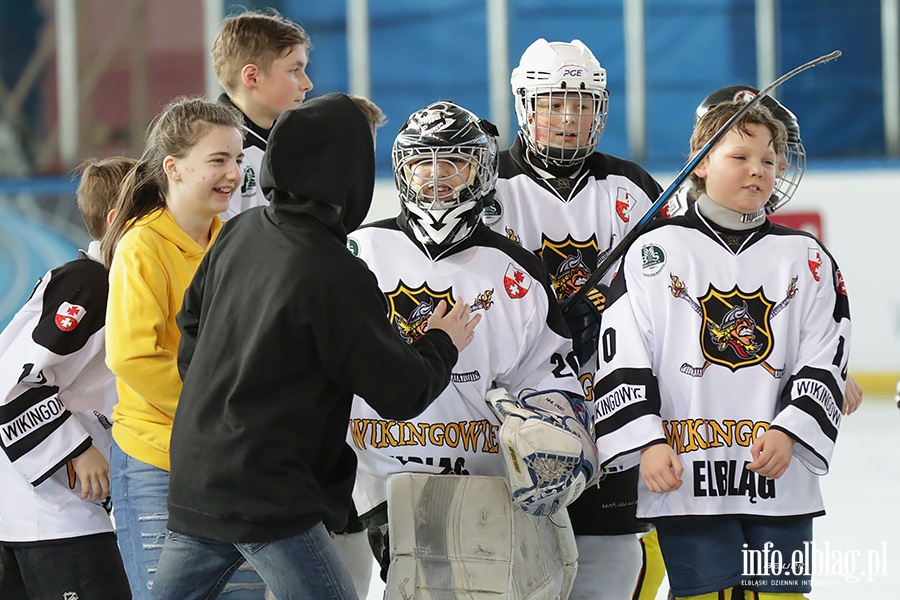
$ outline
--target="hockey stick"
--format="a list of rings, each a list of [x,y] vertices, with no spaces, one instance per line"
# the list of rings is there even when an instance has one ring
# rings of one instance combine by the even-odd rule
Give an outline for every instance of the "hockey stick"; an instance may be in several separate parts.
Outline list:
[[[775,80],[750,100],[721,127],[699,151],[695,157],[688,163],[636,224],[634,228],[613,248],[597,267],[586,282],[572,296],[562,303],[561,310],[563,314],[567,313],[592,289],[639,235],[644,232],[647,226],[655,217],[703,159],[707,156],[713,147],[725,136],[732,126],[766,95],[780,85],[800,72],[837,58],[841,55],[841,51],[836,50],[831,53],[820,57],[797,67]]]

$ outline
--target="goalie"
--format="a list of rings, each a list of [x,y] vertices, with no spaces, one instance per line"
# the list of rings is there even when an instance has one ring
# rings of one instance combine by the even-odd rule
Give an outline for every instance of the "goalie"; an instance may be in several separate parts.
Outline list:
[[[347,440],[359,458],[354,500],[364,522],[390,598],[440,591],[443,597],[540,599],[566,598],[578,557],[565,509],[595,476],[596,454],[567,329],[561,317],[545,266],[536,256],[482,224],[479,217],[495,186],[498,155],[494,126],[459,106],[442,100],[413,113],[398,133],[392,153],[395,182],[400,198],[400,216],[366,226],[350,235],[347,246],[372,269],[387,300],[387,314],[399,334],[411,342],[423,333],[428,316],[443,304],[463,302],[482,315],[478,336],[460,355],[448,387],[424,413],[403,422],[383,418],[360,398],[354,400]],[[484,401],[491,389],[491,405]]]

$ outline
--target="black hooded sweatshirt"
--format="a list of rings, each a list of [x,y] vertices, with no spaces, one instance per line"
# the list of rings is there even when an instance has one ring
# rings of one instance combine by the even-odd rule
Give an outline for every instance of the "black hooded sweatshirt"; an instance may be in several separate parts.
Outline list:
[[[229,221],[204,259],[188,289],[177,321],[182,332],[178,361],[184,384],[172,431],[168,528],[180,533],[231,542],[265,542],[293,536],[322,521],[331,530],[340,530],[346,521],[356,466],[355,455],[345,442],[353,393],[359,394],[386,419],[409,419],[423,411],[447,385],[458,352],[445,332],[433,329],[411,346],[404,342],[386,317],[387,305],[372,272],[346,249],[346,235],[361,224],[371,204],[375,169],[372,131],[364,115],[345,94],[329,94],[282,114],[272,129],[262,165],[261,184],[271,205],[248,210]]]

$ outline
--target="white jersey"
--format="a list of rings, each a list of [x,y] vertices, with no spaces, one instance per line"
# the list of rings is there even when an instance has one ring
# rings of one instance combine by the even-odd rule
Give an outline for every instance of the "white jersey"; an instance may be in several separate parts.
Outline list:
[[[656,495],[639,484],[638,516],[651,518],[690,515],[816,516],[824,511],[817,477],[827,472],[839,428],[850,340],[848,301],[839,269],[821,243],[813,236],[766,222],[741,244],[741,234],[716,233],[694,205],[685,216],[658,223],[636,239],[627,252],[603,317],[600,346],[601,362],[595,384],[597,437],[603,466],[624,469],[639,462],[641,448],[663,441],[676,450],[684,468],[683,485],[676,491]],[[795,438],[794,459],[783,477],[773,481],[746,469],[755,438],[774,427]]]
[[[347,240],[352,252],[364,260],[376,276],[388,303],[388,317],[396,326],[399,334],[411,342],[418,338],[439,300],[454,302],[458,296],[471,305],[471,311],[483,314],[472,343],[459,354],[448,388],[417,418],[399,422],[382,418],[359,397],[354,398],[347,441],[356,452],[359,463],[353,499],[361,515],[386,501],[386,477],[397,472],[420,472],[438,474],[505,476],[505,464],[498,447],[499,422],[485,402],[486,391],[500,386],[515,394],[527,388],[539,390],[557,389],[580,395],[580,387],[571,364],[566,360],[572,349],[551,291],[546,271],[535,257],[480,224],[472,235],[437,260],[433,260],[401,230],[393,219],[357,230]]]
[[[94,502],[80,499],[81,485],[69,461],[93,445],[109,460],[110,414],[116,400],[114,377],[105,365],[105,318],[108,289],[108,272],[100,262],[83,257],[50,271],[38,283],[31,297],[0,335],[0,477],[3,490],[0,494],[0,542],[35,542],[68,538],[112,531],[108,500]],[[91,249],[94,256],[99,244],[94,242]]]
[[[220,216],[223,220],[227,220],[251,208],[258,206],[266,206],[270,204],[263,194],[259,182],[260,171],[263,157],[267,143],[262,131],[258,127],[245,125],[243,128],[244,132],[244,159],[241,166],[242,174],[241,185],[234,192],[229,202],[229,206]]]
[[[564,301],[586,282],[597,266],[645,214],[662,191],[660,186],[642,167],[630,161],[599,152],[590,155],[574,178],[554,178],[538,171],[526,160],[525,146],[519,133],[513,146],[500,154],[499,169],[495,200],[486,207],[483,219],[494,230],[516,241],[539,257],[549,270],[558,300]],[[635,521],[636,471],[616,477],[609,477],[597,488],[591,487],[568,508],[577,535],[620,535],[644,530],[646,526]],[[584,397],[593,412],[593,381],[596,364],[593,359],[581,367],[580,376]],[[615,269],[610,269],[600,281],[608,284],[614,275]]]
[[[538,255],[548,267],[558,299],[562,301],[574,293],[612,249],[647,211],[661,192],[660,186],[637,164],[610,155],[595,153],[585,160],[585,165],[574,178],[543,178],[524,160],[521,139],[517,138],[515,145],[500,156],[500,176],[497,182],[495,201],[486,208],[483,220],[492,229],[517,241],[525,248]],[[611,269],[600,281],[608,284],[615,273]]]

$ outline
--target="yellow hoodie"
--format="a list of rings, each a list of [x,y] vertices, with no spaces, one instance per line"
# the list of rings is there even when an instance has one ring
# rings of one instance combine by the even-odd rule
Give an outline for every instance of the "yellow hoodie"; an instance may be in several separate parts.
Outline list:
[[[115,375],[119,401],[114,408],[112,434],[119,447],[128,455],[164,470],[169,470],[169,445],[174,415],[182,385],[176,361],[181,336],[175,319],[182,306],[184,294],[208,248],[203,248],[181,229],[167,210],[159,209],[138,220],[124,235],[117,246],[110,270],[110,288],[106,321],[106,363]],[[210,246],[222,228],[222,221],[216,216],[212,225]]]

